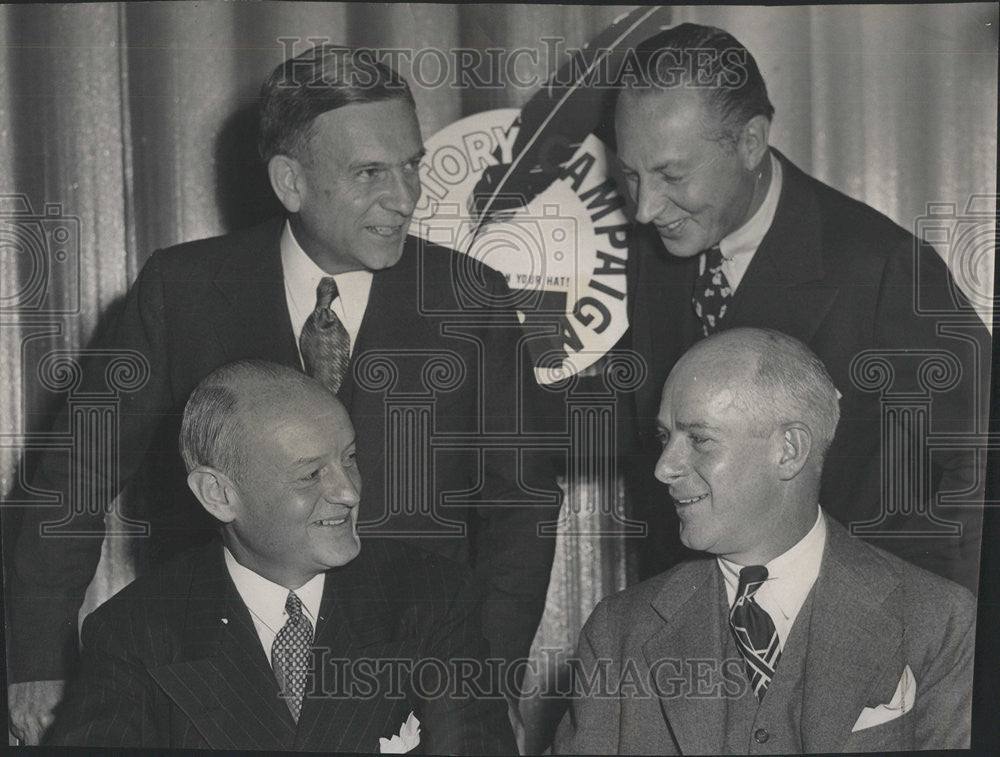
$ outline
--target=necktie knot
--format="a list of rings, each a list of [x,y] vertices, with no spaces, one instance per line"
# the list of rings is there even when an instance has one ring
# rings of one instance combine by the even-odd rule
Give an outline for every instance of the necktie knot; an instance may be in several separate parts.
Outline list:
[[[317,287],[317,299],[316,310],[326,310],[330,308],[331,304],[339,295],[339,291],[335,279],[329,276],[322,278]]]
[[[291,621],[297,621],[302,615],[302,603],[300,598],[296,595],[294,591],[290,591],[286,600],[285,607],[285,611]]]
[[[721,268],[724,259],[721,250],[719,246],[715,246],[706,251],[706,259],[705,264],[706,270],[712,270]]]
[[[758,566],[748,566],[741,569],[739,579],[739,584],[737,594],[738,597],[752,598],[768,577],[768,572],[765,566],[756,565]]]

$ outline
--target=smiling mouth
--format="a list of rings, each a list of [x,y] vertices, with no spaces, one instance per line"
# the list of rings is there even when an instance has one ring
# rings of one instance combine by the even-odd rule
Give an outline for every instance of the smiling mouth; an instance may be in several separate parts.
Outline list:
[[[402,227],[403,226],[367,226],[366,229],[376,235],[385,238],[391,238],[398,235]]]
[[[689,498],[683,499],[675,497],[674,498],[675,503],[681,506],[690,505],[700,501],[706,498],[708,495],[707,493],[701,495]]]
[[[344,524],[350,520],[350,515],[339,518],[322,520],[314,522],[314,525],[329,527],[337,527]]]
[[[673,235],[680,231],[688,218],[685,217],[663,225],[657,225],[657,229],[661,235]]]

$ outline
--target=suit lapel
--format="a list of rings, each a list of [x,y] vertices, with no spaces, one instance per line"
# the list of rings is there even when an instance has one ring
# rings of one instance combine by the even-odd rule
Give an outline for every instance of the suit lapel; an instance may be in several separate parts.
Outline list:
[[[192,581],[178,661],[154,669],[149,672],[166,693],[187,716],[208,744],[215,749],[283,749],[291,745],[296,726],[279,693],[276,681],[249,614],[225,568],[221,544],[216,540],[205,550],[202,565]]]
[[[221,317],[217,320],[215,337],[220,343],[224,354],[232,360],[254,356],[297,368],[301,367],[297,347],[288,312],[280,254],[280,237],[284,222],[276,218],[243,237],[242,244],[223,260],[214,276],[214,283],[220,297]]]
[[[421,306],[427,307],[421,296],[420,248],[413,237],[408,237],[401,259],[395,266],[374,272],[368,301],[351,358],[351,367],[337,396],[356,420],[357,449],[368,451],[374,458],[361,461],[368,477],[383,471],[386,451],[383,418],[386,414],[385,397],[394,391],[408,391],[415,377],[405,375],[405,361],[395,363],[404,366],[398,381],[383,391],[368,391],[354,380],[358,361],[365,356],[381,356],[392,360],[392,353],[412,347],[426,348],[442,340],[435,333],[439,320],[420,316]],[[362,512],[363,523],[378,519],[377,507],[383,507],[384,503],[365,502]],[[363,372],[370,376],[377,374],[369,365]],[[378,418],[378,422],[364,422],[370,418]]]
[[[723,579],[714,559],[704,559],[683,565],[651,605],[664,620],[664,627],[642,646],[647,665],[653,666],[657,660],[680,660],[682,665],[691,660],[718,660],[725,648],[723,633],[727,632],[719,622],[720,608],[726,601]],[[691,698],[684,696],[660,696],[660,703],[663,714],[681,752],[704,754],[720,753],[724,746],[725,699],[721,697]]]
[[[294,743],[294,750],[359,751],[377,751],[380,737],[393,735],[403,721],[409,708],[400,716],[395,712],[401,705],[385,695],[388,677],[355,667],[359,660],[385,660],[402,657],[405,650],[392,644],[394,626],[391,607],[384,598],[376,567],[372,561],[360,557],[347,565],[327,572],[314,645],[314,669],[316,676],[304,702]],[[363,680],[354,674],[367,675]]]
[[[702,336],[690,302],[697,270],[697,259],[683,259],[669,256],[652,226],[636,226],[634,230],[635,245],[630,253],[630,263],[633,281],[631,295],[635,302],[629,307],[635,315],[629,320],[632,333],[632,347],[649,361],[646,381],[636,390],[636,409],[640,416],[656,414],[660,393],[668,372],[687,348]]]
[[[872,559],[854,544],[845,529],[827,517],[827,543],[815,589],[804,681],[802,720],[803,745],[808,752],[840,752],[861,710],[873,696],[887,702],[896,681],[892,680],[885,696],[872,691],[883,678],[887,667],[894,666],[895,654],[902,642],[902,626],[895,591],[899,581],[880,564],[871,570],[858,570]]]
[[[783,156],[775,151],[783,170],[783,184],[775,217],[742,279],[722,324],[724,328],[747,326],[764,326],[782,331],[808,343],[836,298],[838,289],[824,282],[827,275],[823,263],[821,218],[815,196],[807,187],[800,172]]]

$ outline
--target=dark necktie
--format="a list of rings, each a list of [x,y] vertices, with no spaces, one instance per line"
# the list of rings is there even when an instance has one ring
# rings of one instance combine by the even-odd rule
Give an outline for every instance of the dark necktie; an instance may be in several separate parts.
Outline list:
[[[744,659],[748,677],[758,701],[762,701],[773,675],[780,656],[779,638],[770,615],[754,601],[754,595],[767,578],[767,569],[762,566],[748,566],[741,570],[736,598],[730,613],[730,624],[739,650]]]
[[[336,393],[340,387],[348,368],[350,357],[350,338],[342,322],[330,308],[331,303],[339,294],[334,277],[323,277],[317,288],[317,302],[315,308],[306,321],[301,333],[299,342],[305,369],[307,374],[321,381],[331,392]]]
[[[720,321],[725,315],[732,292],[722,268],[723,258],[720,248],[716,246],[706,252],[704,271],[696,279],[692,296],[692,304],[695,312],[701,322],[704,335],[708,336],[718,330]]]
[[[294,592],[290,590],[284,607],[289,618],[274,638],[271,652],[272,666],[283,697],[295,721],[298,722],[308,674],[311,662],[312,625],[302,612],[302,602]]]

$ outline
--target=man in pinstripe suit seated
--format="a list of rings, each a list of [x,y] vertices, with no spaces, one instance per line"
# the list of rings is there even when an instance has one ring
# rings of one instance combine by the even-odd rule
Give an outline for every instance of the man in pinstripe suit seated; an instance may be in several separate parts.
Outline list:
[[[220,522],[221,539],[186,553],[135,581],[89,616],[83,625],[81,670],[57,716],[50,743],[69,745],[372,752],[419,750],[439,754],[500,754],[516,752],[502,696],[487,685],[478,601],[461,568],[441,557],[385,539],[361,547],[356,527],[362,482],[355,461],[353,427],[341,403],[318,382],[292,369],[263,361],[242,361],[219,368],[197,386],[185,408],[180,440],[190,486],[206,510]]]

